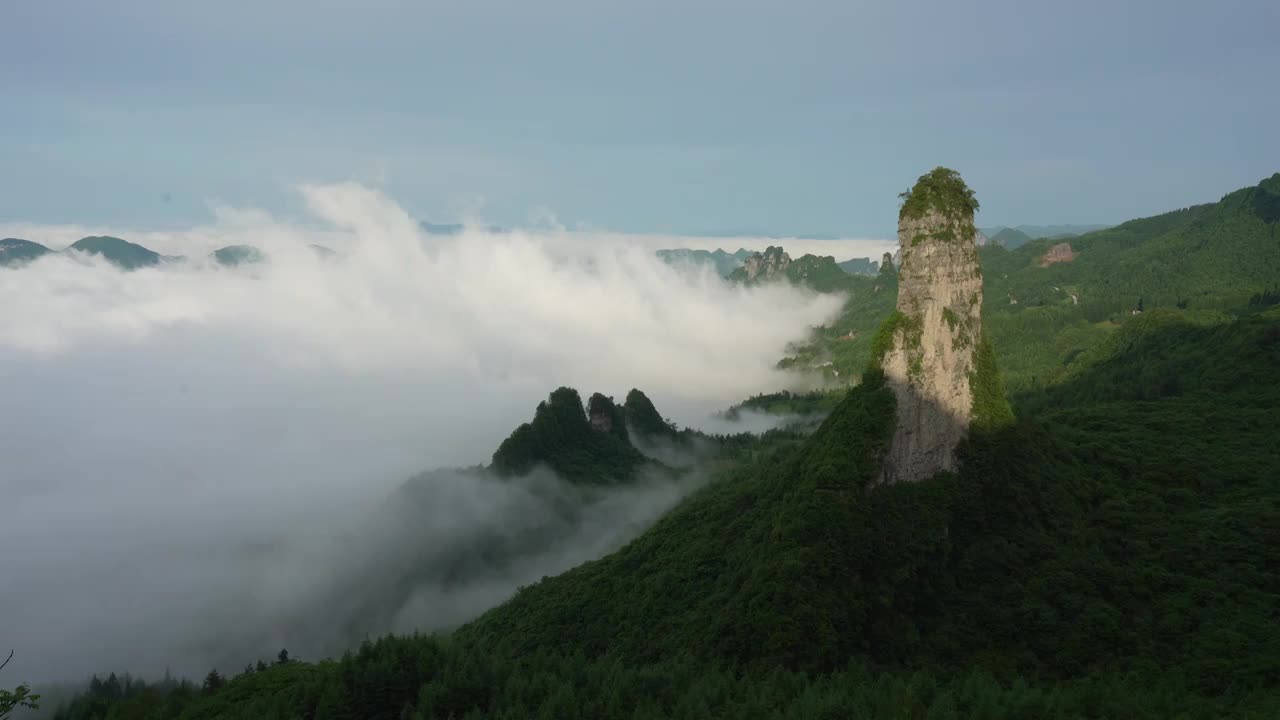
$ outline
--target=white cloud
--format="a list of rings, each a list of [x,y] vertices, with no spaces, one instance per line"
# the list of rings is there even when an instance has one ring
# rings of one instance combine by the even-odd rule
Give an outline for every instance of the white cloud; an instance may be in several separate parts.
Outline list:
[[[241,631],[282,642],[303,631],[284,620],[298,592],[343,576],[343,558],[322,553],[411,473],[435,466],[480,464],[549,391],[562,384],[621,397],[632,386],[645,390],[663,412],[687,426],[743,397],[788,384],[772,367],[786,344],[836,312],[841,299],[782,286],[746,289],[670,268],[652,257],[655,246],[693,246],[694,240],[561,231],[426,236],[393,200],[357,184],[301,188],[311,219],[287,222],[257,211],[223,208],[212,226],[142,234],[95,228],[191,260],[123,273],[96,259],[54,254],[19,269],[0,269],[0,373],[6,388],[0,410],[0,494],[6,503],[0,528],[0,565],[11,580],[0,587],[0,640],[17,648],[32,679],[121,667],[158,673],[162,659],[197,664],[228,650],[206,646],[228,608],[245,607]],[[503,597],[528,573],[497,574],[466,588],[420,587],[413,604],[387,621],[397,628],[453,622]],[[227,269],[207,262],[207,251],[226,244],[255,244],[271,256],[268,263]],[[658,489],[620,515],[616,500],[610,518],[642,523],[675,500],[669,489]],[[439,510],[422,519],[434,538],[448,536],[459,488],[443,484]],[[20,236],[70,242],[85,228],[28,228]],[[511,505],[488,486],[475,486],[468,508]],[[480,527],[501,527],[507,516],[497,511],[474,520]],[[335,260],[321,260],[306,246],[321,243],[340,252]],[[536,566],[556,569],[581,556],[558,554]],[[591,531],[583,546],[604,548],[613,536]],[[243,562],[246,547],[271,547],[253,562]],[[279,586],[286,567],[296,574],[296,588]]]

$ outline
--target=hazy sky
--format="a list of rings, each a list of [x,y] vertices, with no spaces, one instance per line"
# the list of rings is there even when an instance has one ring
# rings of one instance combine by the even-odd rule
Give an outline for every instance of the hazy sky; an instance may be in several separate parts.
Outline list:
[[[895,228],[895,194],[937,163],[958,168],[984,203],[979,224],[1112,222],[1216,198],[1280,169],[1279,96],[1271,79],[1280,60],[1280,4],[1272,0],[1119,0],[872,3],[849,0],[447,1],[228,0],[201,3],[164,0],[5,0],[0,7],[0,222],[160,224],[204,222],[210,201],[293,211],[297,182],[359,181],[383,188],[417,216],[444,222],[471,217],[511,225],[553,216],[562,224],[639,232],[753,231],[887,236]]]

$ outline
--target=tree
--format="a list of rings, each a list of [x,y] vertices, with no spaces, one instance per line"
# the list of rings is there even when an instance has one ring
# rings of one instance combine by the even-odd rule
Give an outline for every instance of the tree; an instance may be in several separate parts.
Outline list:
[[[260,659],[256,663],[255,668],[256,672],[260,672],[265,671],[268,667],[265,662]]]
[[[24,683],[19,685],[12,691],[0,689],[0,720],[8,719],[15,708],[38,709],[39,694],[31,694],[29,685]],[[12,658],[14,653],[12,649],[5,661],[0,664],[0,669],[4,668]]]
[[[124,696],[123,686],[121,682],[114,672],[109,674],[108,678],[103,684],[103,691],[106,696],[113,700],[119,699]]]
[[[286,664],[290,662],[290,658],[287,649],[282,649],[277,656],[277,660],[275,664],[280,665]]]
[[[215,692],[225,684],[225,680],[215,668],[210,671],[204,680],[202,688],[204,692],[209,693]]]

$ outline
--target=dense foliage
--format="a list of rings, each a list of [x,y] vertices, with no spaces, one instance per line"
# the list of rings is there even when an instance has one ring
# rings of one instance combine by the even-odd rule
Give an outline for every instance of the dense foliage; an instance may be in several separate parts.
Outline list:
[[[611,400],[599,395],[592,398],[597,407],[618,419],[614,432],[597,432],[592,429],[578,392],[572,388],[562,387],[551,393],[547,401],[538,404],[533,421],[520,425],[499,447],[492,457],[492,469],[500,475],[524,475],[543,464],[571,483],[599,483],[622,482],[632,479],[639,468],[648,461],[630,444],[620,409],[615,408]]]
[[[883,322],[894,310],[897,296],[897,276],[890,264],[881,266],[881,270],[877,276],[849,276],[845,283],[846,300],[841,313],[830,323],[814,328],[808,341],[788,347],[788,355],[777,364],[781,369],[817,370],[832,380],[854,381],[875,355],[872,351],[877,333]]]
[[[658,412],[651,400],[641,391],[633,388],[626,396],[623,408],[624,417],[629,430],[640,436],[651,438],[674,438],[677,434],[676,428]]]
[[[740,266],[726,276],[731,282],[749,285],[771,282],[785,281],[821,292],[834,292],[846,290],[850,285],[850,274],[837,264],[833,256],[819,256],[808,254],[792,259],[781,246],[770,246],[762,253],[755,253],[751,257],[763,269],[755,277],[748,277],[748,266]]]
[[[298,664],[243,674],[214,694],[191,687],[146,686],[98,708],[115,720],[174,717],[258,720],[387,720],[439,718],[477,718],[565,720],[607,718],[702,720],[706,718],[918,718],[925,720],[1020,718],[1043,720],[1101,717],[1133,719],[1216,718],[1221,706],[1211,700],[1188,697],[1177,680],[1124,675],[1087,677],[1051,686],[1006,681],[980,670],[944,675],[929,671],[887,674],[855,661],[830,674],[816,675],[779,668],[751,676],[721,662],[705,663],[683,656],[641,666],[610,657],[589,659],[582,654],[541,653],[515,658],[499,653],[486,654],[432,637],[387,638],[366,644],[338,661],[312,666]],[[82,700],[57,715],[61,718],[107,717],[83,712],[90,703]],[[1236,708],[1240,717],[1262,717],[1272,706],[1256,702]]]
[[[132,714],[125,702],[114,717],[747,717],[898,717],[1267,717],[1279,711],[1280,585],[1280,443],[1275,442],[1274,408],[1280,405],[1280,309],[1239,318],[1170,311],[1132,319],[1082,370],[1050,392],[1019,397],[1019,422],[976,432],[962,450],[962,471],[917,484],[873,485],[879,455],[892,428],[893,397],[874,370],[847,395],[815,435],[778,445],[698,492],[624,549],[526,589],[449,638],[385,638],[335,662],[277,668],[234,678],[218,691],[190,693],[172,711]]]
[[[984,336],[979,340],[974,357],[974,369],[969,379],[972,396],[971,421],[974,427],[984,430],[993,430],[1011,424],[1014,419],[1011,408],[1007,400],[994,349],[989,340]]]
[[[723,414],[726,419],[738,420],[746,410],[781,416],[796,416],[827,415],[843,400],[844,392],[836,390],[818,390],[806,392],[793,392],[784,390],[773,393],[762,393],[751,397],[728,408]]]
[[[1071,331],[1083,303],[1020,307],[997,317],[1053,319],[1025,323],[1026,342],[1078,342],[1068,364],[1026,360],[1042,380],[1013,387],[1011,412],[994,367],[1006,364],[1009,325],[991,321],[991,293],[973,379],[975,424],[960,451],[961,469],[920,483],[878,485],[879,463],[893,430],[894,396],[873,363],[811,436],[777,431],[740,447],[736,462],[621,550],[530,586],[448,637],[386,637],[332,662],[280,664],[195,687],[149,687],[90,711],[67,707],[62,718],[565,718],[846,717],[1203,718],[1280,716],[1280,327],[1280,308],[1265,302],[1267,284],[1226,279],[1195,297],[1222,307],[1168,306],[1152,291],[1143,314],[1119,313],[1097,334]],[[1219,205],[1083,236],[1077,261],[1039,268],[1036,242],[996,261],[1022,254],[1028,265],[1002,269],[1000,282],[1082,262],[1094,252],[1124,266],[1135,257],[1172,259],[1197,238],[1181,214],[1195,211],[1202,240],[1232,253],[1256,252],[1259,265],[1275,262],[1275,246],[1256,247],[1274,228],[1268,188],[1262,186]],[[577,392],[561,387],[495,456],[495,467],[517,468],[538,462],[580,469],[579,453],[605,461],[595,441],[621,442],[613,433],[593,431]],[[848,279],[866,286],[849,301],[870,308],[887,295],[885,311],[865,321],[868,355],[878,324],[894,329],[892,276]],[[661,415],[637,391],[622,411],[657,430]],[[1110,269],[1081,276],[1102,289]],[[1217,237],[1224,224],[1253,235]],[[1181,288],[1213,277],[1191,275]]]
[[[1280,204],[1279,173],[1254,187],[1231,192],[1220,201],[1142,219],[1068,239],[1075,259],[1042,267],[1039,261],[1059,239],[1039,239],[1012,251],[989,244],[979,250],[983,273],[983,330],[995,349],[1004,382],[1015,393],[1059,383],[1083,358],[1085,352],[1099,345],[1142,305],[1144,311],[1162,308],[1238,311],[1249,306],[1264,308],[1268,290],[1274,293],[1280,272],[1280,225],[1272,208]],[[854,379],[871,357],[869,336],[893,310],[897,292],[873,291],[886,282],[853,277],[847,290],[848,300],[839,317],[826,327],[818,328],[808,342],[790,348],[782,367],[817,369],[831,377]]]
[[[938,167],[919,177],[914,186],[898,196],[902,201],[899,217],[918,219],[931,212],[935,212],[947,218],[956,219],[966,218],[971,221],[973,215],[980,207],[973,190],[969,188],[957,171],[943,167]]]
[[[848,285],[849,274],[837,264],[833,256],[820,256],[806,254],[792,261],[786,271],[786,278],[795,284],[802,284],[821,292],[831,292],[845,289]]]

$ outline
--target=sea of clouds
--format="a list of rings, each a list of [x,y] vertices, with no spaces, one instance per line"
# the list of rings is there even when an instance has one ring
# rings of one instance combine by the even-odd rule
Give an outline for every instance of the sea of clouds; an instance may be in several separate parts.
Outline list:
[[[128,272],[79,253],[54,253],[21,268],[0,268],[0,566],[0,645],[16,649],[21,680],[70,679],[105,670],[205,672],[210,664],[288,644],[299,653],[329,653],[346,635],[315,638],[337,596],[358,603],[362,569],[391,552],[388,538],[358,543],[403,480],[428,468],[487,463],[493,449],[554,388],[565,385],[618,398],[637,386],[679,424],[700,426],[712,412],[755,393],[793,386],[796,380],[773,369],[785,346],[837,313],[843,299],[782,285],[733,287],[710,272],[667,266],[652,254],[657,247],[763,247],[777,240],[638,236],[557,229],[429,235],[392,198],[357,184],[300,187],[309,217],[285,220],[254,209],[221,209],[210,226],[164,231],[10,225],[0,231],[60,248],[87,234],[113,234],[186,260]],[[444,547],[500,532],[517,517],[568,523],[564,541],[523,569],[487,568],[470,587],[415,586],[401,603],[355,625],[363,633],[450,628],[510,595],[514,587],[616,547],[676,502],[690,485],[654,482],[611,497],[575,497],[585,510],[570,521],[550,514],[569,490],[550,477],[536,498],[508,484],[441,473],[427,483],[430,510],[418,517],[415,542]],[[268,254],[266,263],[224,268],[208,259],[210,250],[233,244],[252,244]],[[849,240],[810,248],[787,241],[788,251],[877,257],[887,243]],[[337,251],[330,259],[313,252],[312,243]]]

